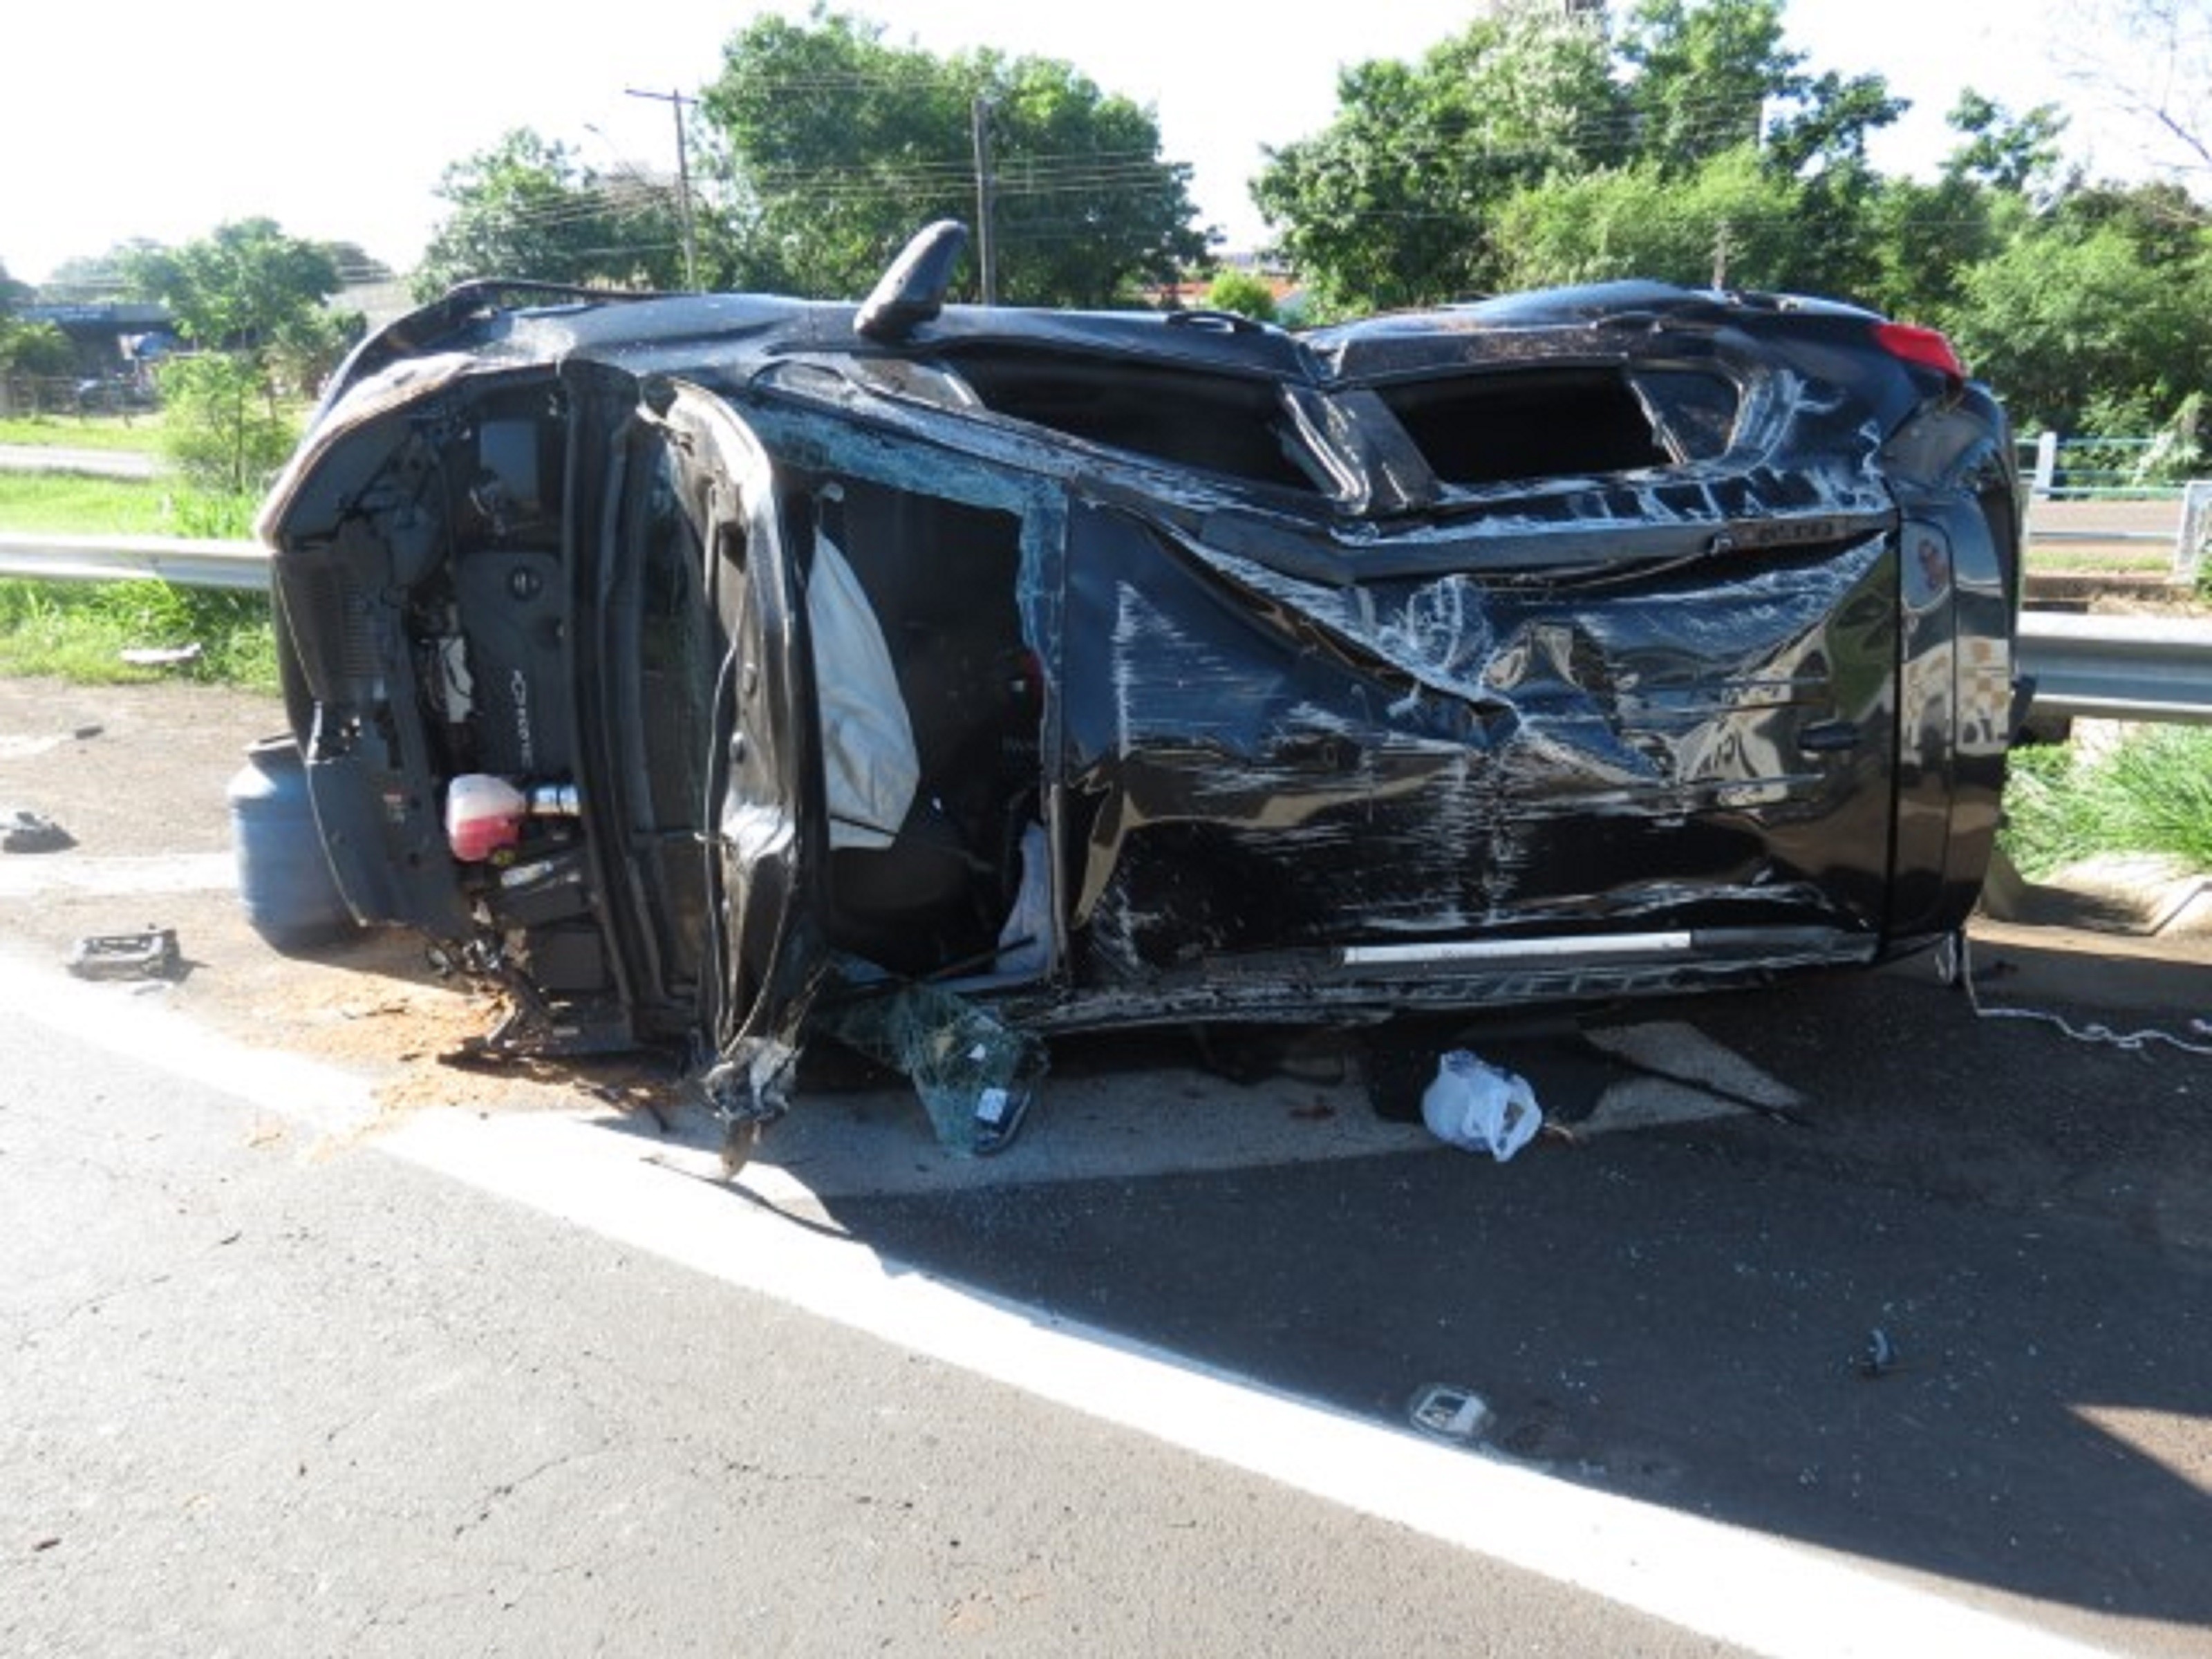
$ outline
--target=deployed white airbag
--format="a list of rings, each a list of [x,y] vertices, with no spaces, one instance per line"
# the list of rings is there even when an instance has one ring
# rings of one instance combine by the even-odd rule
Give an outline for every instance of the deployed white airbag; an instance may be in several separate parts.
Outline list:
[[[880,848],[890,846],[911,805],[920,777],[919,755],[887,642],[865,591],[840,550],[826,535],[818,538],[806,595],[820,721],[830,847]]]

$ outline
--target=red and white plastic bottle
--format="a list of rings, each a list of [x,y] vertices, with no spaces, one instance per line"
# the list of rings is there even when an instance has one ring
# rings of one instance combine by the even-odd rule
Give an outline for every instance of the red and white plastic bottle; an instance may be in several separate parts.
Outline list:
[[[487,774],[466,774],[455,776],[449,784],[445,812],[446,832],[453,856],[464,862],[481,862],[520,842],[522,823],[529,811],[528,799],[520,788],[503,778]]]

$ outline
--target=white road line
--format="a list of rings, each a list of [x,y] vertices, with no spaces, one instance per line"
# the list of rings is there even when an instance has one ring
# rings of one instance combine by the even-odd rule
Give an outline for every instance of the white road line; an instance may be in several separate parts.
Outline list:
[[[15,898],[55,892],[82,892],[125,896],[226,890],[237,884],[235,857],[232,853],[131,856],[88,856],[60,852],[11,856],[0,863],[0,898]]]
[[[892,1344],[1183,1449],[1744,1648],[1794,1658],[1924,1652],[2050,1659],[2094,1650],[1800,1546],[1566,1483],[1301,1401],[1037,1308],[983,1295],[732,1201],[727,1191],[639,1155],[634,1138],[608,1133],[581,1115],[423,1111],[369,1143],[389,1154]],[[143,1062],[170,1068],[325,1130],[371,1115],[368,1086],[354,1074],[229,1044],[163,1011],[0,960],[0,997],[22,1015]]]

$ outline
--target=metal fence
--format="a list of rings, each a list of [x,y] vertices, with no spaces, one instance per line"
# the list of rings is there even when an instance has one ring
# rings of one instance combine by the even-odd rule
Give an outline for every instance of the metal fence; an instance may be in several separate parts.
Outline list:
[[[2057,564],[2062,555],[2078,567],[2143,571],[2146,562],[2160,567],[2166,580],[2185,586],[2197,583],[2206,568],[2208,537],[2212,537],[2212,482],[2173,483],[2166,472],[2170,441],[2148,437],[2066,438],[2049,432],[2020,442],[2030,569]]]
[[[2033,500],[2177,501],[2185,486],[2167,475],[2166,458],[2172,453],[2172,441],[2165,437],[2063,437],[2053,432],[2020,441],[2020,459]]]
[[[39,416],[61,415],[129,416],[154,412],[159,406],[158,394],[149,377],[11,374],[0,378],[0,416]]]

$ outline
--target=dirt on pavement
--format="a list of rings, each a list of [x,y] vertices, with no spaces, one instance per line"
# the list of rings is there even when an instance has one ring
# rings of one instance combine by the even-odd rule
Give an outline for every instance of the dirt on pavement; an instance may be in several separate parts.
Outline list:
[[[80,940],[165,927],[175,931],[181,963],[162,994],[178,1012],[243,1042],[307,1054],[374,1075],[387,1109],[483,1099],[569,1105],[580,1087],[626,1103],[649,1103],[668,1068],[637,1060],[557,1067],[515,1063],[483,1073],[449,1061],[468,1039],[489,1032],[503,1012],[499,999],[434,973],[421,940],[400,930],[374,929],[308,952],[280,952],[253,932],[228,876],[235,857],[227,787],[252,743],[283,730],[283,708],[276,698],[176,681],[87,688],[46,679],[0,679],[0,817],[29,811],[65,831],[74,844],[57,852],[0,854],[0,945],[61,966]]]

